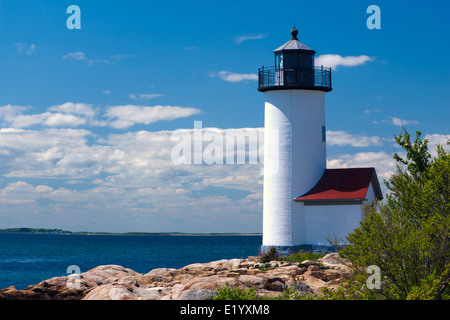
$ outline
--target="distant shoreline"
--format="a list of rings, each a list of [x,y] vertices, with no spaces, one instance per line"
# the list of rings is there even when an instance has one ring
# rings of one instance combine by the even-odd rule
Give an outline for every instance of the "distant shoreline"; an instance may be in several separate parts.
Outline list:
[[[108,232],[86,232],[82,231],[76,232],[58,229],[32,228],[9,228],[5,229],[0,229],[0,233],[27,234],[44,234],[67,235],[102,235],[141,236],[261,236],[261,233],[194,233],[172,232],[126,232],[122,233]]]

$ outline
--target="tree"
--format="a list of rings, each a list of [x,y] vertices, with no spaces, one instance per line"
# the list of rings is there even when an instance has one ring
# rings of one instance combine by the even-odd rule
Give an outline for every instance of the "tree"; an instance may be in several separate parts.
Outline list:
[[[339,252],[341,256],[350,260],[356,272],[347,285],[330,294],[330,298],[379,299],[450,299],[450,158],[450,154],[441,146],[437,146],[437,156],[433,158],[428,150],[428,140],[421,140],[421,133],[416,131],[416,139],[412,143],[408,131],[404,128],[402,133],[395,137],[396,141],[406,152],[406,159],[395,153],[393,158],[398,162],[396,172],[386,183],[388,190],[386,202],[366,206],[363,211],[364,215],[359,227],[346,238],[348,245]],[[371,265],[376,265],[381,269],[381,289],[368,289],[365,282],[367,278],[366,268]]]

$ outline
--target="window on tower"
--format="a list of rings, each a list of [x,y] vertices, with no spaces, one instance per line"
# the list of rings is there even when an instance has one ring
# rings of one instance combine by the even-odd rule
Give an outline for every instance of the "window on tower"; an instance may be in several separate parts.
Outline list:
[[[283,55],[281,53],[276,55],[276,64],[275,64],[278,69],[282,69],[283,67]]]
[[[326,142],[326,127],[324,126],[322,126],[322,142]]]

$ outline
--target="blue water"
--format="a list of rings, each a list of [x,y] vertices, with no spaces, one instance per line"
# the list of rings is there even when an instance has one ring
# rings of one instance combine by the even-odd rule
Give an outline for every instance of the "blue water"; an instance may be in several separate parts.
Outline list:
[[[14,234],[0,233],[0,289],[13,285],[18,289],[23,289],[29,285],[38,283],[52,277],[67,275],[67,268],[72,265],[77,265],[82,273],[100,265],[113,264],[120,265],[140,273],[146,273],[152,269],[164,267],[173,268],[180,268],[188,264],[199,262],[206,262],[223,259],[240,258],[258,255],[261,243],[261,236],[148,236],[126,235],[62,235],[40,234]]]

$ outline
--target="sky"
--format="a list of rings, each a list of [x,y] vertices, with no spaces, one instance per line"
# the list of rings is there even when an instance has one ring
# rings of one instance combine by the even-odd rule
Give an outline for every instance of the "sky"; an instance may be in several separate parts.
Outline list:
[[[381,184],[395,172],[393,153],[400,150],[394,140],[404,126],[412,135],[418,130],[429,140],[431,152],[450,138],[450,82],[449,3],[435,0],[425,2],[375,1],[175,1],[0,0],[0,228],[20,227],[53,228],[75,231],[127,232],[262,232],[263,161],[260,150],[248,149],[246,162],[215,163],[186,163],[174,161],[174,151],[180,140],[174,139],[180,132],[196,139],[193,132],[218,136],[235,129],[234,133],[260,137],[264,127],[264,94],[257,91],[257,68],[274,65],[273,50],[290,40],[293,24],[299,31],[298,39],[316,51],[316,64],[332,67],[333,91],[326,94],[327,164],[328,168],[375,167]],[[366,13],[370,4],[380,7],[380,29],[369,29],[367,23],[374,12]],[[80,14],[67,8],[72,5],[78,6]],[[200,157],[208,144],[203,140]],[[234,155],[233,151],[225,150],[223,156]],[[199,151],[194,148],[191,160]],[[252,154],[258,161],[249,161]]]

